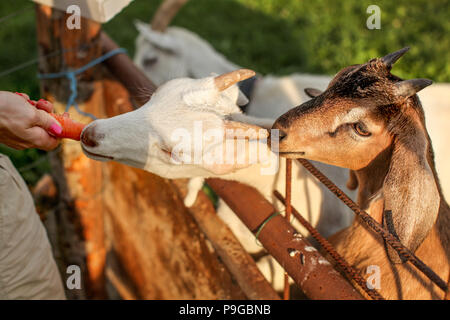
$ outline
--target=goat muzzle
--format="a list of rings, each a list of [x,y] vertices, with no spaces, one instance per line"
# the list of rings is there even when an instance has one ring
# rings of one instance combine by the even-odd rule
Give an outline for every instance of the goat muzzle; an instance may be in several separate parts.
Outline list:
[[[83,145],[93,148],[98,146],[98,141],[99,137],[101,139],[96,133],[96,125],[94,124],[85,128],[82,133],[81,137],[81,141]]]

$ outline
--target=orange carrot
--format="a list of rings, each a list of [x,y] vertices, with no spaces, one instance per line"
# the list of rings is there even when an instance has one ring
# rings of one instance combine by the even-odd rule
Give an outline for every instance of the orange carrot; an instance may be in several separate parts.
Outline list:
[[[67,138],[79,141],[80,139],[81,133],[85,126],[85,124],[80,123],[73,120],[69,117],[67,113],[60,115],[52,113],[49,114],[56,119],[61,125],[63,130],[62,131],[60,135],[58,135],[58,138]]]

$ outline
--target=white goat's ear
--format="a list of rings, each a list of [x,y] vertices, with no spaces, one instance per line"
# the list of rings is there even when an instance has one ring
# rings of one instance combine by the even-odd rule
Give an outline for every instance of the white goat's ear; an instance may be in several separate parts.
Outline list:
[[[178,47],[178,43],[170,34],[157,31],[153,30],[150,25],[139,20],[135,20],[134,23],[138,31],[149,41],[156,47],[173,52],[177,51]]]
[[[385,201],[385,205],[383,217],[383,225],[393,234],[398,237],[403,244],[413,252],[417,249],[429,233],[437,218],[440,204],[440,198],[438,190],[432,170],[428,163],[425,137],[415,139],[415,145],[405,145],[405,141],[394,141],[394,149],[389,170],[383,185],[383,194]],[[395,263],[402,262],[396,251],[387,245],[390,259]],[[421,152],[413,151],[420,148]]]

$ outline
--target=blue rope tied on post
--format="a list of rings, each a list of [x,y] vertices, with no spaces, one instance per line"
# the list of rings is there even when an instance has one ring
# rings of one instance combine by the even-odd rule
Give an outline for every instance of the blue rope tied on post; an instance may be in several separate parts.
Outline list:
[[[64,77],[68,78],[70,82],[70,88],[71,94],[68,100],[66,105],[65,112],[69,112],[68,111],[72,105],[77,112],[94,120],[98,119],[93,115],[89,113],[82,111],[79,107],[76,101],[76,98],[78,94],[77,89],[77,76],[92,67],[103,62],[113,56],[120,53],[126,53],[126,49],[122,48],[118,48],[113,50],[112,50],[101,56],[91,61],[85,65],[78,69],[74,70],[62,71],[63,72],[44,74],[38,74],[38,79],[54,79]]]

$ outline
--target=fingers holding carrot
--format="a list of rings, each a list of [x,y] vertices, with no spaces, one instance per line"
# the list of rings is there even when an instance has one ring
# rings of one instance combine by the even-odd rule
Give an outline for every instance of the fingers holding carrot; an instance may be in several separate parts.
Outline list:
[[[40,109],[38,109],[36,113],[35,122],[34,120],[34,125],[40,127],[49,132],[56,137],[59,137],[63,131],[62,125],[58,120],[53,117],[52,118],[52,114]]]
[[[47,130],[53,135],[58,138],[67,138],[75,140],[80,140],[81,133],[85,126],[85,125],[72,120],[67,112],[62,115],[60,115],[53,113],[53,104],[46,100],[42,99],[35,101],[29,99],[28,95],[21,93],[15,93],[21,96],[25,99],[31,104],[41,111],[39,117],[38,126],[39,126]],[[49,119],[53,119],[52,118],[58,122],[58,125]],[[51,118],[42,113],[45,112],[52,117]]]
[[[42,99],[41,99],[39,100],[38,100],[35,106],[37,108],[45,111],[49,113],[52,113],[54,109],[52,103],[46,100]]]
[[[45,111],[49,113],[53,112],[53,104],[47,100],[41,99],[37,101],[33,100],[31,100],[27,94],[23,93],[16,92],[14,93],[22,97],[28,101],[29,103],[37,108]]]

